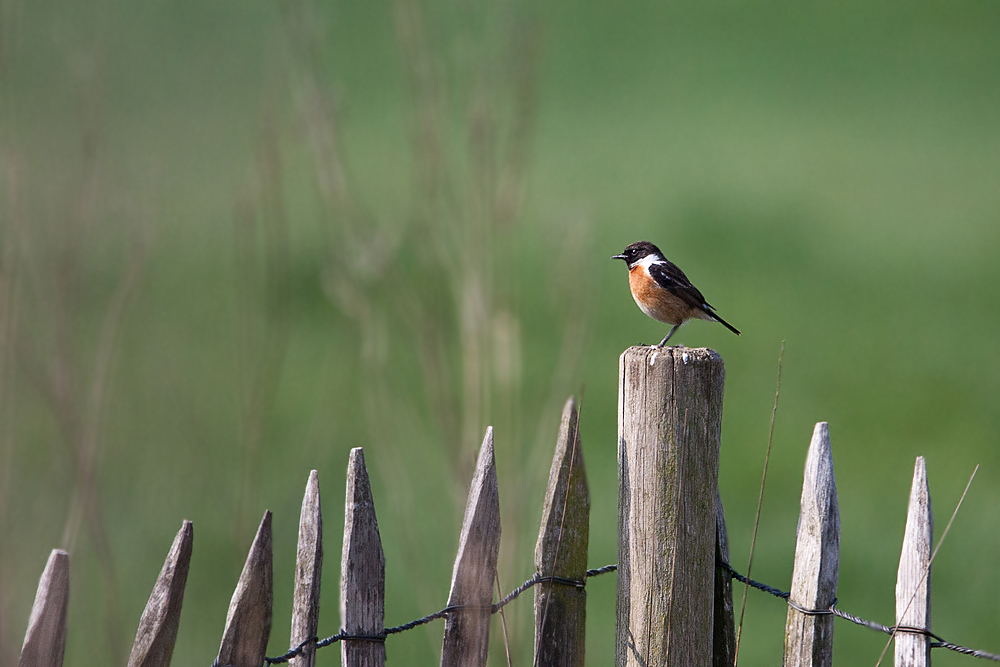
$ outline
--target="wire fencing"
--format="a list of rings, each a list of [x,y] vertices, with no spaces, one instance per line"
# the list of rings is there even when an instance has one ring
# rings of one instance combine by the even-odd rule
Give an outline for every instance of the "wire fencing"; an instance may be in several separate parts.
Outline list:
[[[401,625],[384,629],[384,634],[372,636],[364,635],[353,635],[343,631],[321,640],[316,636],[307,639],[283,655],[264,658],[264,665],[283,664],[300,655],[313,644],[317,650],[341,641],[367,641],[383,643],[389,635],[396,634],[410,630],[435,620],[446,617],[450,614],[470,608],[462,605],[447,606],[439,611]],[[496,614],[530,588],[543,583],[554,583],[581,589],[585,588],[586,582],[560,577],[536,574],[506,595],[498,602],[490,606],[490,614]],[[588,578],[616,571],[618,565],[613,564],[585,571]],[[214,662],[212,667],[227,667]]]
[[[859,617],[836,607],[836,603],[827,609],[807,609],[790,600],[790,593],[746,577],[735,570],[727,562],[717,561],[717,567],[739,582],[783,600],[793,609],[800,613],[813,616],[824,615],[833,615],[874,631],[890,635],[901,633],[918,634],[932,638],[931,648],[944,648],[961,654],[992,661],[1000,662],[1000,655],[951,643],[927,629],[900,625],[888,626]],[[461,610],[462,606],[451,606],[408,623],[385,629],[384,634],[376,636],[362,636],[341,632],[321,640],[317,637],[311,637],[281,656],[264,658],[264,665],[283,664],[301,655],[308,646],[313,645],[318,649],[326,647],[342,640],[384,642],[388,636],[406,631],[444,617],[451,613]],[[586,582],[536,574],[491,606],[491,614],[495,614],[530,588],[542,583],[556,583],[583,589]],[[588,578],[617,571],[617,563],[589,570],[585,573]],[[212,667],[226,667],[213,662]]]
[[[830,615],[844,619],[863,627],[892,636],[896,634],[914,634],[926,636],[934,640],[930,645],[934,648],[943,648],[963,654],[983,659],[1000,662],[1000,655],[966,647],[951,643],[927,629],[902,625],[888,626],[862,618],[842,610],[836,607],[837,599],[830,608],[822,609],[808,609],[800,606],[790,599],[790,593],[748,578],[735,571],[728,563],[719,561],[716,566],[727,572],[731,577],[739,582],[783,600],[793,609],[800,613],[811,616]]]

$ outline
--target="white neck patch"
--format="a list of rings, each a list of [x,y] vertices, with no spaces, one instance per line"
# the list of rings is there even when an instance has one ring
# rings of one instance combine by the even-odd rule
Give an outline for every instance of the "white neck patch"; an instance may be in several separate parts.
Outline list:
[[[630,265],[630,269],[634,266],[642,266],[648,271],[649,267],[654,264],[663,263],[664,260],[657,254],[653,253],[646,256],[640,260]]]

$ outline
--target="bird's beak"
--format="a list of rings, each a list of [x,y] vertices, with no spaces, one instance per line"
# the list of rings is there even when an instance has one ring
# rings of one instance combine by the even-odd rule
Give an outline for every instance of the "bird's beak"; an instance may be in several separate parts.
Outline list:
[[[611,259],[620,259],[624,260],[626,259],[624,255],[620,254],[618,255],[612,256]]]

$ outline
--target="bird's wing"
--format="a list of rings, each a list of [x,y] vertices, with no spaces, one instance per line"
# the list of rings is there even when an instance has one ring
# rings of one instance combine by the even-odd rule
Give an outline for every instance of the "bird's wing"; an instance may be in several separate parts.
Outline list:
[[[699,290],[690,283],[683,271],[669,261],[665,261],[651,264],[648,268],[650,274],[659,285],[692,306],[702,311],[737,335],[740,335],[740,331],[720,317],[712,306],[706,302]]]
[[[647,269],[657,284],[692,306],[712,314],[711,307],[697,288],[693,286],[681,269],[667,260],[651,264]]]

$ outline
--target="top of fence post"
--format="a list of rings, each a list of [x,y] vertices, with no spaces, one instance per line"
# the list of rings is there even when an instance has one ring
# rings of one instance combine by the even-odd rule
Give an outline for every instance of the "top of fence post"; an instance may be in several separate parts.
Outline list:
[[[317,470],[311,470],[301,505],[296,558],[296,564],[290,637],[290,647],[296,647],[317,633],[318,628],[323,554],[322,537],[323,533],[320,495]],[[315,645],[305,645],[300,655],[290,659],[290,667],[312,667],[315,663]]]
[[[711,349],[645,346],[628,348],[620,357],[619,408],[619,556],[616,643],[616,665],[707,666],[712,663],[716,525],[716,496],[723,396],[724,367],[721,357]]]
[[[472,667],[486,664],[487,658],[493,584],[495,578],[501,531],[498,489],[493,444],[493,428],[488,427],[479,455],[466,508],[457,556],[455,561],[448,606],[463,606],[468,608],[451,612],[447,617],[443,643],[441,665],[451,667]]]
[[[896,584],[896,621],[898,625],[931,630],[931,580],[930,565],[933,534],[933,521],[925,461],[923,457],[916,457],[905,531]],[[921,634],[906,632],[897,632],[895,636],[895,667],[924,667],[930,665],[930,638]]]
[[[169,667],[177,635],[184,593],[193,546],[193,522],[185,520],[175,537],[141,617],[127,667]]]
[[[821,610],[830,608],[835,601],[839,570],[840,520],[828,424],[820,421],[815,426],[806,461],[802,491],[792,582],[789,601],[808,610]],[[833,643],[834,619],[832,615],[806,615],[790,606],[787,612],[784,667],[828,667],[833,664]]]
[[[69,555],[66,551],[55,549],[50,554],[38,586],[18,664],[18,667],[61,667],[64,657],[66,634],[66,615],[69,591]]]
[[[266,511],[261,522],[230,603],[226,624],[217,660],[217,664],[235,667],[259,667],[263,664],[271,626],[273,595],[271,512]]]
[[[353,448],[350,454],[346,487],[345,518],[341,567],[341,627],[347,634],[377,637],[384,636],[385,562],[370,483],[361,448]],[[342,640],[341,645],[341,664],[345,667],[379,667],[385,663],[386,652],[384,643],[362,640]]]
[[[574,400],[571,396],[565,404],[545,496],[541,524],[534,556],[536,576],[561,578],[581,583],[578,588],[564,583],[546,582],[535,586],[535,667],[558,666],[583,666],[585,654],[586,593],[583,584],[586,579],[589,527],[590,500],[579,433],[578,414]]]

